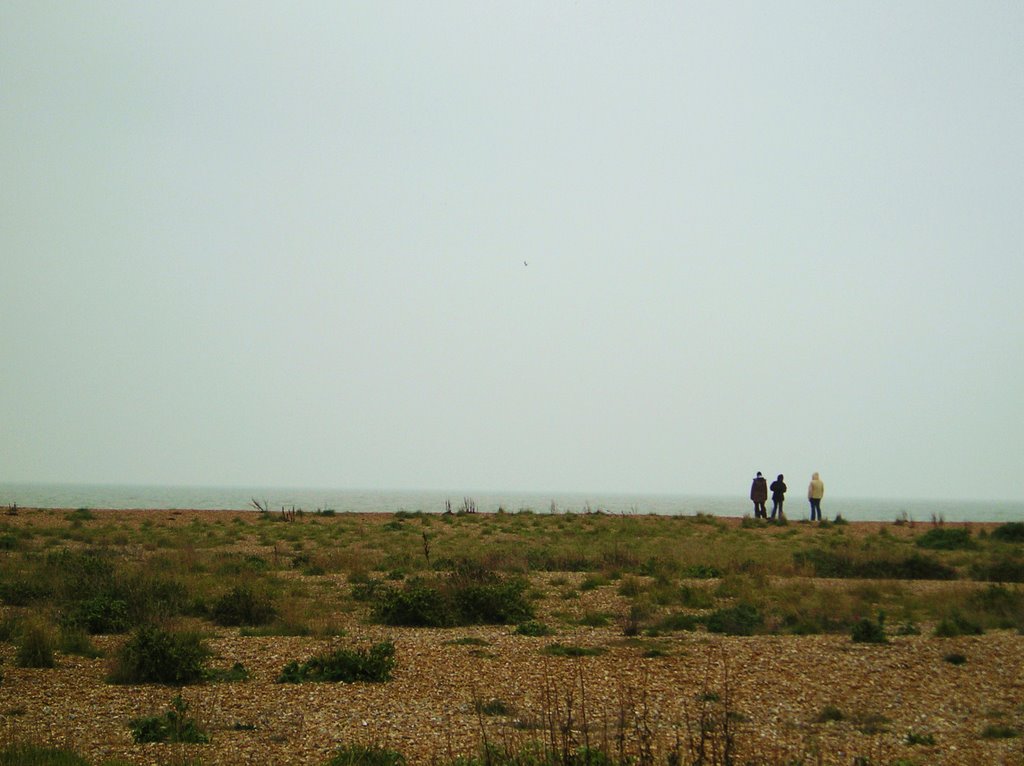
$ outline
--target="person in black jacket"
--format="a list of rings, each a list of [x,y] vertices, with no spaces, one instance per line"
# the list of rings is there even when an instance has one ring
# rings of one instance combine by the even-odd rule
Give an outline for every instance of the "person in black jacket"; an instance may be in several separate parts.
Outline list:
[[[750,492],[750,499],[753,501],[755,509],[755,518],[767,518],[767,513],[765,504],[767,499],[768,493],[767,480],[763,477],[761,472],[757,472],[757,474],[753,481]]]
[[[783,510],[784,496],[787,489],[783,475],[779,474],[776,480],[769,486],[772,493],[773,508],[771,514],[771,519],[776,519],[776,511],[780,520],[784,518]]]

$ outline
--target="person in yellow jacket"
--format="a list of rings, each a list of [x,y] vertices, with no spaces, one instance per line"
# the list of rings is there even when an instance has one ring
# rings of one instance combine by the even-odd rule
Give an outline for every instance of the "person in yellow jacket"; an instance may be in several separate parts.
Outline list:
[[[819,472],[814,472],[811,479],[808,489],[808,495],[811,511],[811,521],[817,520],[821,521],[821,511],[820,504],[824,494],[824,485],[819,476]]]

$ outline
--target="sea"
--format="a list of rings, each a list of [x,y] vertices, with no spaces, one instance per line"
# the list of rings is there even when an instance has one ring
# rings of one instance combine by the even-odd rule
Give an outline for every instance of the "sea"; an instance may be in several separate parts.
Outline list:
[[[622,515],[664,515],[741,517],[753,513],[745,492],[732,496],[719,496],[561,492],[401,490],[258,487],[211,487],[189,486],[0,483],[0,509],[16,505],[20,507],[75,509],[133,509],[160,510],[181,509],[257,511],[257,504],[275,512],[285,509],[347,513],[440,512],[470,510],[486,513],[506,512],[573,513],[601,512]],[[826,495],[822,503],[823,515],[830,520],[840,515],[848,521],[983,522],[1024,522],[1024,502],[935,499],[854,498]],[[801,493],[792,493],[785,506],[786,517],[793,522],[808,517],[808,506]]]

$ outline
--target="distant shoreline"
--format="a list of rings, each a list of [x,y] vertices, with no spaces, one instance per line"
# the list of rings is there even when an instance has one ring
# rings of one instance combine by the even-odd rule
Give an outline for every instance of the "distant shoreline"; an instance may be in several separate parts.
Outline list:
[[[104,516],[118,516],[139,520],[164,513],[171,520],[207,519],[216,517],[235,516],[250,518],[264,513],[255,509],[134,508],[87,508],[89,513]],[[837,523],[834,516],[824,520],[825,525],[850,527],[860,533],[872,533],[887,527],[928,528],[937,526],[975,528],[990,530],[1010,522],[999,521],[927,520],[853,520],[843,519]],[[363,519],[374,524],[396,516],[414,517],[420,515],[437,517],[446,516],[445,512],[423,511],[330,511],[326,513],[296,509],[299,521],[340,516]],[[804,517],[787,516],[784,525],[778,525],[772,521],[755,520],[751,515],[713,516],[715,522],[731,527],[738,527],[747,524],[754,528],[770,528],[777,526],[793,525],[810,527],[820,525]],[[674,516],[664,514],[599,511],[583,512],[568,510],[555,515],[628,517],[671,520],[677,518],[694,518],[702,514],[678,514]],[[40,514],[64,515],[74,513],[84,509],[76,508],[18,506],[13,515],[8,508],[3,518],[8,520]],[[522,511],[476,511],[469,515],[486,518],[523,514],[552,515],[548,512]],[[269,518],[278,519],[283,516],[281,508],[266,513]],[[454,516],[467,515],[461,512],[452,512]]]
[[[93,508],[139,510],[171,510],[254,511],[252,503],[254,499],[273,511],[291,507],[309,512],[332,510],[338,513],[392,513],[401,511],[440,514],[450,506],[454,512],[470,507],[482,512],[518,512],[529,510],[539,514],[603,512],[619,515],[644,515],[689,516],[704,514],[722,518],[751,516],[753,509],[744,492],[727,496],[502,491],[496,492],[425,490],[356,490],[321,488],[227,487],[197,487],[142,485],[39,484],[0,482],[0,511],[11,505],[40,508]],[[845,497],[832,488],[832,493],[826,492],[822,510],[828,519],[840,515],[847,520],[891,522],[900,518],[925,524],[933,518],[949,522],[1003,522],[1024,520],[1024,501],[917,500]],[[792,521],[809,514],[802,488],[791,489],[785,508]]]

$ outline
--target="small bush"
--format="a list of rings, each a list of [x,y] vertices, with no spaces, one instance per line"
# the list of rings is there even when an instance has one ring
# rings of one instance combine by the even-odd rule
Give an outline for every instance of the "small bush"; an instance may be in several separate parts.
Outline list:
[[[1001,525],[992,531],[991,538],[1004,542],[1024,542],[1024,522],[1011,522]]]
[[[607,627],[611,622],[611,616],[604,612],[586,612],[577,620],[577,624],[586,627]]]
[[[394,656],[395,649],[393,642],[382,642],[372,646],[369,650],[359,649],[352,650],[340,649],[330,654],[316,656],[300,664],[296,660],[286,665],[278,679],[278,683],[329,682],[385,682],[390,680],[395,661]]]
[[[971,566],[971,575],[974,580],[1004,583],[1019,583],[1024,582],[1024,560],[1014,556],[1003,555],[984,562],[977,562]]]
[[[921,631],[917,624],[911,621],[905,621],[897,628],[896,633],[898,635],[905,636],[920,635]]]
[[[501,700],[496,698],[485,700],[476,700],[474,706],[476,712],[482,715],[491,716],[504,716],[511,715],[514,711],[510,705]]]
[[[654,628],[659,631],[692,631],[696,630],[701,620],[695,615],[683,613],[674,613],[665,616],[654,624]]]
[[[543,622],[536,620],[528,620],[517,625],[515,630],[516,634],[534,637],[540,637],[552,635],[553,631]]]
[[[987,739],[1002,739],[1015,738],[1020,735],[1019,731],[1010,726],[1002,724],[990,724],[981,732],[981,737]]]
[[[690,566],[683,570],[682,577],[696,579],[714,579],[719,578],[724,574],[716,567],[705,564],[697,564]]]
[[[697,609],[711,609],[715,604],[715,599],[713,594],[708,588],[683,585],[678,592],[678,601],[680,605],[690,608]]]
[[[28,579],[20,579],[12,581],[0,583],[0,600],[11,606],[28,606],[52,598],[54,594],[52,587],[47,583]]]
[[[91,766],[87,760],[70,751],[48,748],[26,743],[15,743],[4,746],[0,751],[0,766]]]
[[[966,635],[980,635],[984,632],[981,626],[958,611],[954,612],[941,620],[935,629],[934,635],[938,637],[954,637]]]
[[[627,576],[622,578],[618,588],[618,594],[627,598],[634,598],[640,595],[644,590],[644,584],[639,578],[632,576]]]
[[[857,555],[851,552],[816,548],[793,553],[794,563],[798,566],[809,566],[817,577],[871,579],[950,580],[956,577],[956,570],[938,560],[916,552],[906,555],[893,554],[882,556]]]
[[[965,664],[967,660],[966,656],[960,653],[951,653],[944,656],[944,661],[950,664],[956,665],[960,665]]]
[[[728,635],[753,635],[764,624],[764,618],[758,609],[750,604],[741,603],[733,606],[717,610],[706,617],[705,623],[707,630],[714,633],[720,633]]]
[[[935,746],[935,737],[928,733],[909,731],[906,737],[906,744],[913,746],[921,745],[926,746]]]
[[[245,586],[236,586],[217,600],[211,609],[211,617],[218,625],[227,626],[252,626],[265,625],[272,622],[277,612],[272,602],[268,596],[256,593],[251,589]]]
[[[533,616],[533,610],[525,596],[527,582],[522,579],[499,580],[495,577],[492,581],[456,583],[452,590],[452,597],[460,624],[511,624],[520,622]]]
[[[124,633],[130,626],[127,601],[106,595],[100,595],[86,600],[74,602],[62,617],[61,621],[62,625],[81,628],[91,635]]]
[[[180,685],[199,683],[205,678],[205,665],[210,653],[196,634],[173,633],[154,626],[143,626],[135,631],[118,654],[109,681],[116,684],[155,683],[159,684]]]
[[[864,643],[883,644],[888,643],[884,628],[884,615],[879,614],[878,620],[874,621],[869,618],[863,618],[854,624],[851,634],[852,641],[858,643]]]
[[[382,586],[373,589],[371,615],[374,621],[385,625],[415,627],[448,627],[457,623],[452,605],[439,588],[430,585],[417,578],[407,583],[401,588]]]
[[[826,705],[815,720],[818,723],[823,723],[841,721],[845,719],[845,716],[839,708],[831,705]]]
[[[608,585],[610,581],[604,575],[588,575],[580,584],[580,591],[586,591],[593,590]]]
[[[602,654],[607,650],[601,647],[585,647],[577,645],[570,645],[557,643],[547,645],[542,651],[550,656],[563,657],[575,657],[594,656]]]
[[[964,550],[976,548],[977,544],[972,537],[969,530],[965,528],[956,528],[934,527],[916,539],[915,544],[919,547],[934,550]]]
[[[533,617],[533,609],[526,595],[528,582],[521,578],[502,579],[493,573],[482,570],[458,570],[446,579],[434,583],[417,577],[400,588],[382,586],[373,588],[371,614],[374,620],[383,624],[401,626],[444,627],[479,624],[515,624]]]
[[[249,680],[249,670],[241,663],[237,662],[227,669],[212,669],[207,671],[206,676],[207,680],[215,682],[222,682],[226,683],[235,682],[244,682]]]
[[[31,621],[24,628],[18,644],[15,662],[18,666],[26,668],[52,668],[56,666],[54,655],[56,644],[53,633],[49,626],[37,621]]]
[[[401,753],[388,749],[375,746],[350,745],[339,748],[331,759],[325,766],[405,766],[407,760]]]
[[[102,652],[96,648],[85,631],[76,627],[61,627],[59,639],[59,649],[66,654],[92,658],[102,657]]]
[[[195,720],[187,716],[189,704],[183,700],[179,694],[171,700],[171,708],[161,716],[139,717],[128,722],[135,743],[206,743],[210,741],[209,736],[201,730]]]

